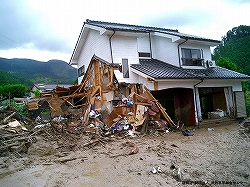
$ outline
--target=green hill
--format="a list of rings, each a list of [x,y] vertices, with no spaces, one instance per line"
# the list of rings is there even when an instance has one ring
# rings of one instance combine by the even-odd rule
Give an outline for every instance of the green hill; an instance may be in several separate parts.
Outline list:
[[[226,35],[222,37],[222,43],[215,48],[214,50],[213,59],[217,61],[220,57],[228,58],[234,63],[235,63],[238,69],[237,71],[241,72],[245,74],[250,75],[250,26],[243,25],[239,25],[241,26],[235,27],[231,30],[228,31]]]
[[[10,74],[10,76],[13,76],[22,80],[26,80],[25,79],[34,83],[40,83],[47,84],[51,83],[68,84],[73,84],[73,83],[77,78],[77,69],[71,66],[67,63],[63,61],[59,60],[50,60],[47,62],[38,61],[30,59],[22,59],[16,58],[12,59],[0,58],[0,71],[2,71],[6,72]]]
[[[28,80],[28,79],[23,78],[19,78],[9,73],[4,71],[0,71],[0,86],[3,86],[9,84],[22,84],[28,87],[31,87],[33,84],[33,82]]]

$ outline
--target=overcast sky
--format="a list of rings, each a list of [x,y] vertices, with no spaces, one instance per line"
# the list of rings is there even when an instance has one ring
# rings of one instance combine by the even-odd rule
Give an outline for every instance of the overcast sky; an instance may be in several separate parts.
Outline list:
[[[0,7],[0,57],[7,58],[28,58],[43,61],[47,61],[51,59],[60,59],[69,62],[72,53],[82,26],[86,19],[111,22],[149,26],[162,27],[173,29],[177,29],[183,33],[195,35],[218,40],[234,27],[241,25],[250,25],[250,0],[155,0],[151,1],[143,0],[51,0],[2,0]]]

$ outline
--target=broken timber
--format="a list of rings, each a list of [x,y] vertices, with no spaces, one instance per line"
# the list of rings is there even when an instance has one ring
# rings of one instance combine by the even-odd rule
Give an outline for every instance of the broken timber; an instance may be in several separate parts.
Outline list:
[[[105,119],[102,120],[107,127],[111,127],[115,122],[113,120],[119,116],[125,117],[124,116],[131,112],[136,122],[135,126],[143,126],[143,131],[147,131],[147,123],[151,120],[156,120],[163,117],[171,128],[176,128],[175,124],[158,101],[154,98],[149,89],[144,86],[144,93],[142,88],[142,84],[133,84],[119,83],[115,77],[114,70],[118,70],[119,68],[118,64],[109,63],[95,56],[94,55],[80,85],[75,85],[66,89],[59,87],[49,95],[47,93],[45,96],[51,110],[51,117],[57,116],[70,115],[68,109],[73,108],[71,109],[79,110],[81,116],[84,124],[88,124],[89,113],[94,110],[106,115]],[[131,106],[126,106],[127,103],[123,103],[123,98],[125,98],[132,103]],[[37,105],[31,108],[39,108]],[[149,109],[149,113],[145,111]],[[150,114],[150,118],[146,117]]]

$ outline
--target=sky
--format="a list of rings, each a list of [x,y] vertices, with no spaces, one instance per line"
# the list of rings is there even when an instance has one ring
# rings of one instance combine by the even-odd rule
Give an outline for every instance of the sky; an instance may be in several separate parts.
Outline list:
[[[156,0],[152,1],[142,0],[50,0],[1,0],[0,11],[0,57],[5,58],[25,58],[46,61],[53,59],[63,60],[69,62],[82,27],[86,19],[119,23],[168,28],[177,30],[182,33],[190,34],[208,38],[218,40],[234,27],[241,25],[250,25],[250,0]]]

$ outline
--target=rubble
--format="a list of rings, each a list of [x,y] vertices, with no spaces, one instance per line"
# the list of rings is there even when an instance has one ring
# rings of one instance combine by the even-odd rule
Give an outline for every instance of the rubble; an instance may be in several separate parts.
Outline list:
[[[239,129],[240,133],[246,137],[250,138],[250,118],[248,118],[246,119],[240,123],[239,122],[240,130]]]
[[[40,121],[43,120],[41,111],[45,109],[49,110],[50,120],[54,120],[59,117],[65,117],[66,119],[60,127],[62,131],[65,129],[72,131],[77,131],[81,130],[86,133],[90,133],[107,136],[117,133],[132,137],[145,134],[149,132],[162,131],[167,132],[180,128],[172,120],[161,105],[153,96],[148,89],[144,86],[144,93],[141,84],[118,84],[113,76],[112,69],[115,67],[110,67],[103,65],[99,73],[103,75],[98,76],[91,74],[86,74],[84,80],[80,85],[76,85],[68,88],[64,88],[57,86],[53,92],[44,94],[38,99],[30,100],[27,104],[27,108],[32,118],[39,118]],[[44,126],[49,124],[44,122]],[[105,78],[108,80],[100,80]],[[41,123],[40,125],[35,127],[41,127]],[[93,63],[99,63],[97,61]]]
[[[173,130],[180,129],[179,123],[175,124],[158,101],[154,98],[149,89],[140,84],[131,84],[119,83],[114,75],[114,70],[118,69],[118,66],[114,64],[107,64],[96,57],[93,58],[81,84],[66,88],[58,86],[50,92],[43,94],[38,98],[30,98],[25,100],[29,118],[22,116],[12,109],[1,110],[1,124],[0,129],[9,133],[14,133],[19,140],[10,141],[5,138],[1,137],[1,148],[11,150],[14,145],[15,147],[22,136],[26,149],[37,135],[43,135],[45,139],[50,141],[55,140],[59,143],[62,149],[78,149],[79,147],[92,147],[96,145],[101,145],[107,143],[107,138],[111,139],[115,136],[134,138],[141,135],[150,134],[158,134],[158,132],[167,133]],[[85,145],[79,145],[75,144],[80,137],[81,139],[83,134],[88,135]],[[136,153],[139,149],[134,149],[130,154]]]
[[[53,155],[60,158],[55,159],[55,163],[65,163],[79,159],[87,159],[86,155],[72,156],[68,155],[69,152],[81,150],[80,152],[88,150],[88,155],[92,151],[107,147],[109,148],[97,154],[102,154],[118,161],[120,157],[139,157],[140,160],[146,160],[141,154],[147,155],[148,152],[153,151],[157,157],[162,158],[168,154],[166,160],[170,158],[170,154],[175,154],[174,158],[181,158],[178,152],[184,149],[180,144],[172,144],[173,136],[179,136],[170,132],[174,131],[178,131],[185,136],[193,136],[192,132],[183,129],[184,125],[181,121],[175,122],[171,119],[162,106],[153,96],[149,89],[140,84],[131,84],[119,83],[114,76],[113,71],[117,67],[114,65],[101,64],[94,59],[91,69],[97,69],[97,73],[90,73],[87,71],[81,84],[66,88],[57,86],[51,93],[42,94],[39,98],[25,100],[29,118],[20,114],[14,109],[10,107],[0,107],[0,157],[7,156],[12,154],[20,158],[26,155],[41,157]],[[146,135],[158,136],[162,135],[168,138],[171,148],[166,147],[165,143],[152,147],[154,143],[153,140],[147,146],[143,148],[142,144],[138,138]],[[186,171],[174,166],[170,166],[173,171],[173,176],[179,181],[183,181],[183,173]],[[158,163],[150,170],[154,174],[168,174],[162,162],[161,168]],[[249,135],[249,119],[240,125],[244,134]],[[189,150],[185,152],[185,157],[190,156]],[[109,146],[105,144],[112,142]],[[140,170],[138,174],[143,174]]]
[[[31,99],[27,100],[26,105],[30,119],[19,114],[15,109],[6,107],[1,109],[1,123],[0,128],[2,136],[0,148],[2,153],[7,154],[13,152],[20,154],[26,154],[30,145],[36,141],[37,135],[45,136],[43,137],[50,141],[55,140],[60,143],[61,149],[67,150],[78,149],[74,143],[84,134],[95,138],[88,140],[81,147],[92,147],[96,145],[103,145],[107,142],[107,138],[111,139],[115,136],[135,138],[135,137],[149,133],[153,134],[158,131],[165,133],[178,128],[175,124],[169,117],[158,101],[157,101],[146,87],[144,93],[136,92],[136,86],[126,85],[133,91],[126,97],[121,94],[117,87],[111,86],[113,91],[103,94],[97,91],[100,87],[93,92],[96,94],[89,94],[90,91],[82,85],[75,86],[65,89],[58,87],[50,94],[46,94],[39,98]],[[139,148],[135,146],[128,154],[136,154]],[[111,100],[110,94],[114,100]]]

